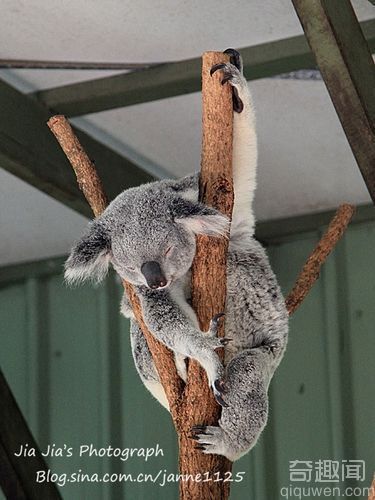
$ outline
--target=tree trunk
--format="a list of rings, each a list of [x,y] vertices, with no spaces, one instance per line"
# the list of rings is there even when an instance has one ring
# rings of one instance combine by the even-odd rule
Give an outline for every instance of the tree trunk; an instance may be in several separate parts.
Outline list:
[[[233,202],[232,163],[232,142],[233,120],[232,93],[229,85],[222,86],[220,71],[210,77],[210,69],[215,64],[229,61],[228,56],[222,53],[208,52],[203,55],[202,72],[203,125],[202,156],[200,184],[200,199],[206,204],[214,207],[231,218]],[[184,475],[202,475],[194,480],[180,481],[180,499],[185,500],[227,499],[229,495],[229,482],[222,481],[226,478],[225,472],[231,472],[232,463],[221,456],[205,454],[195,448],[195,441],[189,438],[190,429],[195,424],[205,424],[216,425],[220,415],[220,407],[213,398],[212,391],[208,386],[206,374],[197,362],[189,361],[188,380],[181,406],[181,417],[182,429],[179,435],[180,459],[180,473]],[[226,285],[226,258],[229,239],[200,236],[197,240],[197,251],[192,270],[192,297],[193,307],[197,313],[202,331],[206,331],[213,316],[225,311]],[[223,321],[218,335],[224,336]]]

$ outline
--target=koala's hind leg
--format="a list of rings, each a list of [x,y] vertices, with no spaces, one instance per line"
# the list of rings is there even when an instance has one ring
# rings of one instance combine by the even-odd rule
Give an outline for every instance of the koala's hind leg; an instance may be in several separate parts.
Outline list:
[[[278,354],[267,348],[259,347],[243,351],[229,362],[227,367],[225,385],[226,385],[225,400],[228,406],[223,408],[219,426],[196,425],[191,429],[192,433],[191,437],[197,441],[197,448],[201,449],[203,453],[224,455],[231,461],[236,460],[249,451],[256,443],[267,422],[268,412],[268,402],[267,389],[276,364],[274,359]]]
[[[240,54],[235,49],[228,49],[224,52],[230,55],[230,63],[215,64],[211,69],[211,74],[220,71],[222,75],[221,83],[232,86],[234,111],[233,124],[233,177],[235,198],[232,217],[231,232],[231,238],[244,238],[244,235],[252,235],[254,231],[254,217],[252,206],[256,184],[257,148],[256,128],[254,106],[247,82],[243,74],[243,66]]]

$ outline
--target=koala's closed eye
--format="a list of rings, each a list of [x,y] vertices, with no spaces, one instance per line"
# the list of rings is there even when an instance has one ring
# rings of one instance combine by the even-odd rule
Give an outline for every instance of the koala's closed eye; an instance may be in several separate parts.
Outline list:
[[[174,246],[169,246],[164,253],[164,256],[167,256],[171,254],[174,248]]]

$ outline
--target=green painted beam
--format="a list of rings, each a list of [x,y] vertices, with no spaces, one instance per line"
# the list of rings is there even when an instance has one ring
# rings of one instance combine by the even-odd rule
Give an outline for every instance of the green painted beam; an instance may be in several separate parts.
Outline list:
[[[46,124],[51,114],[45,106],[0,80],[0,167],[6,170],[84,215],[92,217],[91,211],[78,187],[72,168]],[[77,135],[91,158],[95,163],[107,193],[111,200],[123,189],[153,180],[151,176],[142,170],[136,165],[83,132],[76,129]]]
[[[201,91],[201,57],[177,62],[164,64],[144,70],[72,84],[36,92],[32,95],[46,105],[49,109],[72,117],[166,98]],[[303,35],[240,49],[244,62],[244,70],[246,77],[250,80],[274,76],[296,70],[316,67],[315,60]],[[375,19],[362,23],[362,27],[371,47],[375,52]]]
[[[354,155],[373,201],[375,201],[375,66],[368,46],[352,6],[349,0],[292,0],[321,73]]]
[[[0,398],[1,402],[0,423],[0,484],[3,491],[8,499],[31,500],[49,499],[52,500],[61,500],[61,497],[54,482],[47,481],[36,483],[37,471],[48,471],[48,467],[38,448],[38,447],[16,402],[1,370],[0,371]],[[19,453],[22,444],[28,450],[34,449],[35,456],[15,456],[15,453]]]

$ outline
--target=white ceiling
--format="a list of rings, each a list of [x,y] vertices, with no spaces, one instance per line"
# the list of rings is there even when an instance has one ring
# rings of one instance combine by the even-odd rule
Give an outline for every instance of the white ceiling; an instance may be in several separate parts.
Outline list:
[[[0,265],[4,264],[41,259],[56,255],[65,255],[72,244],[72,240],[81,233],[87,222],[85,218],[34,188],[1,169],[0,170]]]
[[[230,46],[243,47],[303,33],[290,0],[239,0],[235,6],[215,0],[191,1],[105,0],[101,2],[92,0],[2,0],[0,7],[0,57],[34,59],[131,62],[147,62],[182,59],[199,56],[204,50],[220,50]],[[250,82],[257,111],[260,148],[259,185],[256,200],[256,213],[260,220],[306,213],[332,208],[344,201],[367,203],[370,199],[322,81],[268,79]],[[121,152],[137,156],[151,169],[160,167],[176,177],[199,169],[200,141],[200,94],[193,94],[101,113],[77,119],[76,123]],[[38,191],[0,170],[0,264],[44,257],[65,253],[82,228],[85,219]],[[114,72],[43,70],[1,70],[0,75],[24,92],[107,75]],[[360,20],[375,18],[375,7],[367,0],[357,0],[353,2]]]

